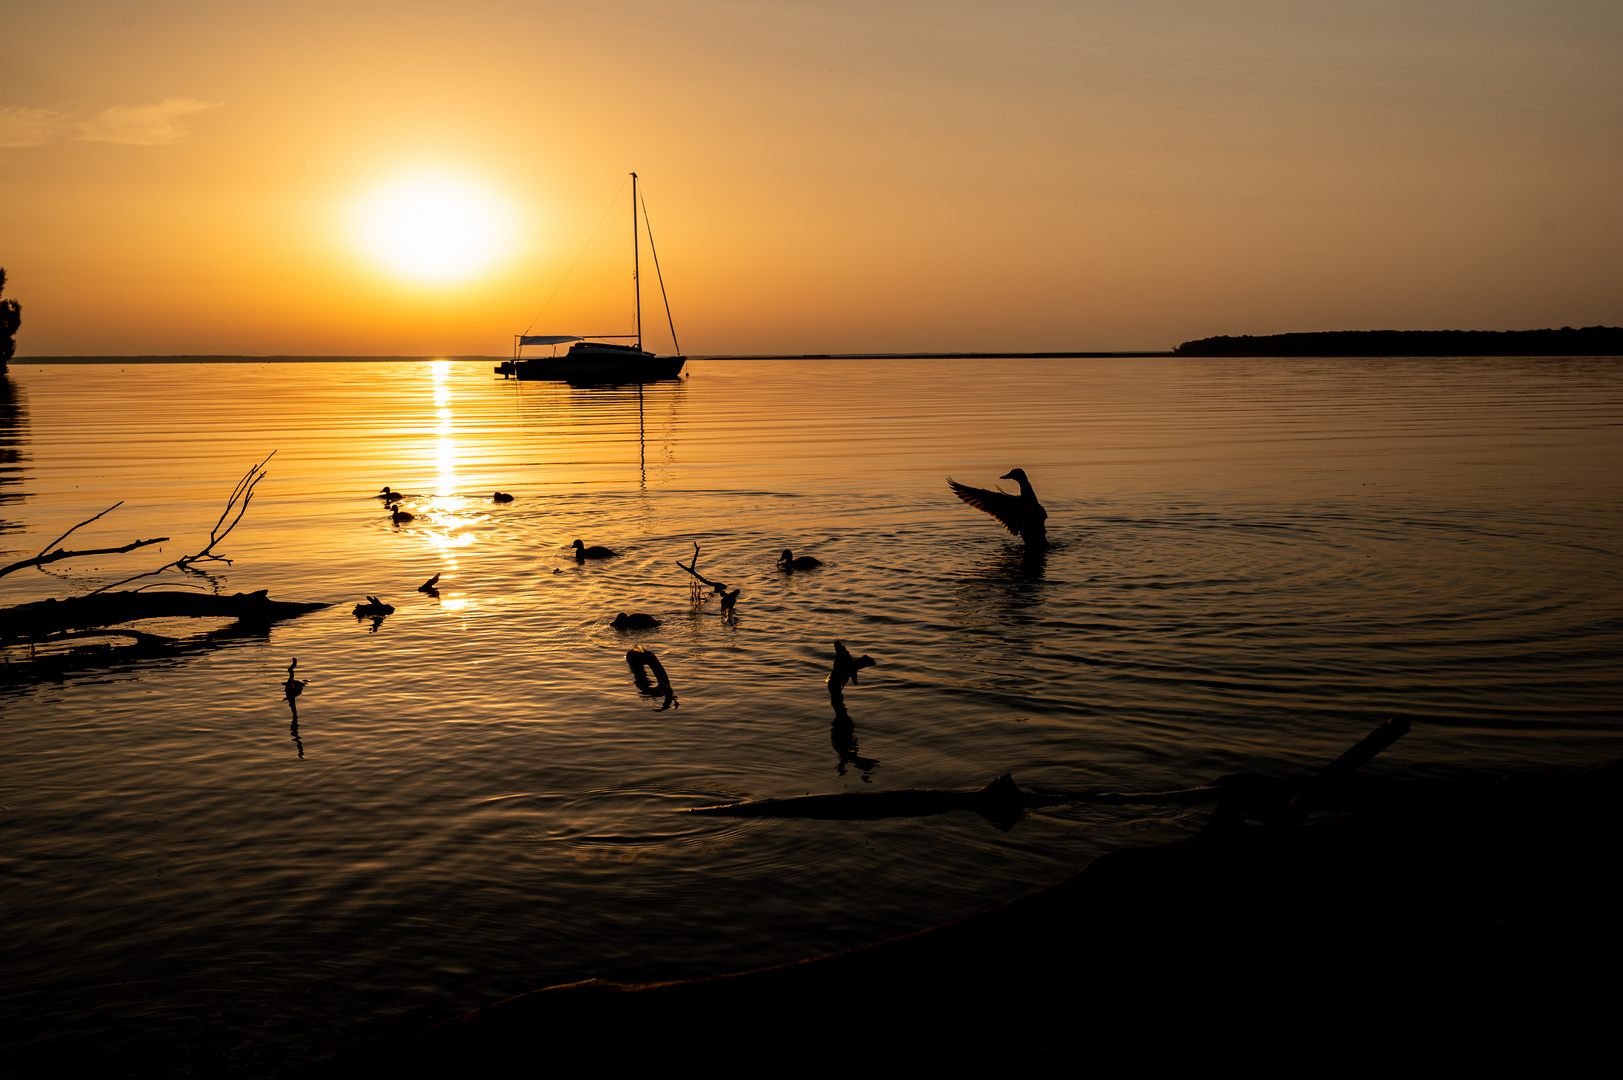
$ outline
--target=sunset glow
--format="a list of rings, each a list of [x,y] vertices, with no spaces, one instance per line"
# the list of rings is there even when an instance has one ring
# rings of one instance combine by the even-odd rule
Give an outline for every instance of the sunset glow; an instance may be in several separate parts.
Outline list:
[[[759,351],[1162,349],[1205,335],[1353,329],[1520,329],[1623,323],[1623,219],[1615,207],[1623,160],[1614,117],[1623,95],[1623,7],[1582,0],[1505,0],[1456,19],[1435,5],[1064,4],[1033,0],[1011,9],[947,0],[922,19],[895,5],[556,5],[477,0],[449,18],[436,8],[291,3],[270,9],[117,8],[71,2],[13,12],[6,41],[29,59],[0,86],[10,291],[28,310],[17,355],[132,354],[501,355],[543,308],[548,330],[629,332],[630,225],[626,174],[639,173],[683,350],[694,355]],[[570,76],[566,57],[596,55],[611,42],[631,56],[682,62],[608,78]]]
[[[358,247],[382,268],[404,279],[424,283],[461,282],[487,271],[511,250],[513,235],[512,213],[495,194],[471,181],[454,176],[422,175],[394,179],[365,195],[353,210],[353,234]]]

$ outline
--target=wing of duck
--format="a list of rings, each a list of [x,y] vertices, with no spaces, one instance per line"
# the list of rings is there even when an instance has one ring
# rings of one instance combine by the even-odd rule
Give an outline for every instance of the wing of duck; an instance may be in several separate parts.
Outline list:
[[[1019,496],[996,490],[981,489],[961,484],[948,477],[949,484],[955,494],[964,502],[991,515],[1001,522],[1010,533],[1019,536],[1025,521],[1029,514],[1029,509]]]

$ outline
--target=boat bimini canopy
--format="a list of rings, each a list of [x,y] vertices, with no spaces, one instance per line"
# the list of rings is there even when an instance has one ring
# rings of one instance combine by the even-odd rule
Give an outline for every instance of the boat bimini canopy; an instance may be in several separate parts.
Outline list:
[[[554,345],[613,338],[632,338],[637,335],[535,335],[522,334],[515,335],[513,359],[521,359],[523,346]]]

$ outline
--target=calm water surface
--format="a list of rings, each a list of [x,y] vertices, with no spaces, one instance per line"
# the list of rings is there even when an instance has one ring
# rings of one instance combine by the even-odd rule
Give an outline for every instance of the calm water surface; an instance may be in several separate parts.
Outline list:
[[[247,517],[200,588],[336,605],[252,636],[162,661],[116,663],[45,683],[20,681],[13,651],[0,690],[6,748],[0,786],[5,1045],[10,1056],[93,1047],[120,1071],[224,1068],[288,1074],[354,1040],[563,980],[676,978],[790,960],[902,933],[1031,892],[1111,848],[1187,835],[1203,813],[1147,806],[1044,809],[1002,832],[972,814],[858,823],[690,818],[680,808],[744,797],[983,782],[1006,770],[1028,788],[1152,790],[1193,784],[1225,772],[1310,770],[1393,714],[1416,729],[1372,768],[1402,775],[1463,775],[1622,755],[1623,361],[1515,359],[703,362],[682,382],[614,389],[500,381],[477,363],[14,366],[0,409],[0,548],[21,559],[120,498],[124,506],[71,539],[81,549],[167,534],[164,547],[0,577],[4,603],[81,592],[198,548],[245,468],[276,451]],[[1032,563],[991,518],[956,502],[944,477],[987,487],[1020,465],[1048,508],[1053,551]],[[835,638],[879,661],[846,696],[857,745],[837,740],[824,680]],[[658,652],[680,696],[677,709],[637,694],[623,657],[634,643]],[[742,588],[735,624],[694,599],[680,569],[698,543],[701,571]],[[307,679],[294,739],[280,685],[293,656]],[[415,494],[397,528],[372,494],[385,484]],[[606,625],[620,609],[656,614],[660,629],[622,634]],[[398,606],[379,627],[349,613],[369,593]],[[577,537],[623,554],[577,567],[566,546]],[[789,577],[773,569],[784,546],[827,564]],[[414,590],[438,572],[438,599]]]

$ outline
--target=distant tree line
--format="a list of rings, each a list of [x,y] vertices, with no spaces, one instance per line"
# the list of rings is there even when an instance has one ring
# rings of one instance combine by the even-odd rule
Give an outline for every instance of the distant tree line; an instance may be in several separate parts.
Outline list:
[[[1509,331],[1343,331],[1209,337],[1182,343],[1174,350],[1177,355],[1202,356],[1454,356],[1623,355],[1623,328],[1596,325],[1592,327]]]
[[[0,373],[4,373],[15,351],[15,336],[20,323],[20,304],[14,299],[0,299]],[[5,269],[0,267],[0,295],[4,292],[6,277]]]

